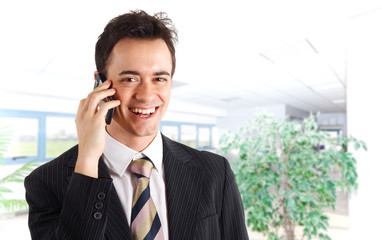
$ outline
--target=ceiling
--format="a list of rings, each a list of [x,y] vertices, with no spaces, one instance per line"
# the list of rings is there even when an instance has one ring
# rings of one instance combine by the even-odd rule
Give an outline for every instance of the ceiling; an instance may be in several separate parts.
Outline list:
[[[346,43],[347,23],[353,18],[380,8],[377,2],[371,1],[354,2],[340,1],[205,1],[121,1],[59,1],[14,1],[10,3],[0,3],[0,26],[2,30],[0,64],[2,71],[1,92],[78,100],[85,97],[92,88],[94,67],[94,45],[103,28],[111,18],[130,10],[143,9],[150,13],[161,11],[167,12],[174,22],[179,34],[179,42],[176,47],[177,53],[177,66],[172,94],[172,101],[184,101],[225,110],[277,104],[287,104],[303,110],[315,112],[346,112]]]

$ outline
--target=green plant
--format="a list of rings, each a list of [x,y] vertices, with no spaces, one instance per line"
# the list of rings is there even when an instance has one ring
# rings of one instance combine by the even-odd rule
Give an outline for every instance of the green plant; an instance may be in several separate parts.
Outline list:
[[[265,115],[260,115],[253,120],[249,122],[236,134],[231,133],[223,136],[221,140],[223,154],[233,153],[237,157],[231,162],[242,197],[247,216],[247,224],[255,231],[261,232],[272,240],[286,239],[291,240],[295,239],[295,230],[298,225],[304,230],[300,239],[316,237],[320,239],[331,239],[326,233],[329,218],[324,213],[325,208],[335,208],[337,190],[348,192],[357,187],[356,160],[350,152],[344,151],[350,143],[354,143],[356,151],[361,147],[366,150],[366,144],[352,137],[331,139],[328,134],[319,131],[313,116],[311,116],[300,123],[296,121],[289,121]],[[335,169],[339,170],[340,178],[334,178],[330,175]],[[325,150],[320,150],[320,146],[325,146]]]
[[[0,179],[0,209],[4,209],[8,211],[14,211],[20,209],[26,208],[28,203],[23,199],[7,199],[4,194],[12,193],[12,190],[6,185],[9,183],[21,183],[24,181],[24,177],[32,171],[37,165],[34,161],[27,163],[22,166],[10,174]],[[12,133],[8,127],[0,127],[0,161],[3,159],[5,153],[10,142]],[[0,166],[1,167],[2,162],[0,162]]]

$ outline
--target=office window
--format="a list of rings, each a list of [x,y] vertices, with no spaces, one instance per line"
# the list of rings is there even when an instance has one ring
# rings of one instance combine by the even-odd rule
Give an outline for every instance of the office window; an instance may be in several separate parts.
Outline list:
[[[191,147],[196,148],[196,142],[197,130],[195,125],[181,125],[181,143],[182,143]]]
[[[175,141],[178,141],[178,126],[173,126],[166,125],[162,126],[162,133],[169,138]]]
[[[38,119],[32,118],[22,118],[4,117],[0,117],[1,126],[4,131],[9,133],[10,142],[4,155],[4,158],[9,158],[17,164],[17,160],[33,156],[37,156],[38,148]]]
[[[77,139],[77,135],[75,123],[74,118],[62,117],[47,117],[46,122],[46,158],[53,158],[58,156],[73,146],[77,144],[78,140]]]
[[[211,147],[210,138],[211,133],[210,128],[204,127],[199,127],[198,140],[198,147],[201,148],[207,148]]]
[[[220,137],[218,128],[216,127],[212,127],[212,144],[211,142],[212,147],[218,149],[219,147],[219,141]]]

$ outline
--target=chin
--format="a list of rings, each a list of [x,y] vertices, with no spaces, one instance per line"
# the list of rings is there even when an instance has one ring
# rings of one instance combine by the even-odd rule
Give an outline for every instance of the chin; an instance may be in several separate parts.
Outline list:
[[[146,137],[155,135],[158,131],[158,128],[152,127],[147,127],[145,128],[135,128],[131,129],[131,132],[135,135],[141,137]]]

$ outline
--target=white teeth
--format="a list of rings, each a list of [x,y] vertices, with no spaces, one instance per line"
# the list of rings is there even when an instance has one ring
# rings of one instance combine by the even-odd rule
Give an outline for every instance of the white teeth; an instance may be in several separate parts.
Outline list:
[[[155,112],[155,107],[154,107],[150,109],[144,109],[134,108],[130,108],[130,112],[131,111],[134,113],[140,113],[145,114],[147,115]]]

